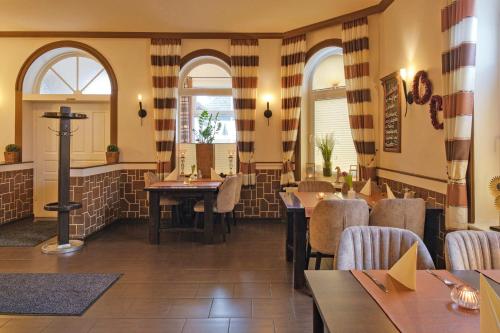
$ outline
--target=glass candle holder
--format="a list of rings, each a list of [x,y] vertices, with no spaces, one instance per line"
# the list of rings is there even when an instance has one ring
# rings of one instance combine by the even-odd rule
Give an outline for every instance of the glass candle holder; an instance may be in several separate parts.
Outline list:
[[[459,306],[467,309],[474,310],[479,309],[480,303],[480,294],[478,290],[469,286],[465,285],[458,285],[453,288],[450,295],[453,302]]]
[[[316,195],[319,200],[320,200],[324,199],[325,195],[325,193],[323,192],[318,192],[320,193],[316,193],[318,194]]]

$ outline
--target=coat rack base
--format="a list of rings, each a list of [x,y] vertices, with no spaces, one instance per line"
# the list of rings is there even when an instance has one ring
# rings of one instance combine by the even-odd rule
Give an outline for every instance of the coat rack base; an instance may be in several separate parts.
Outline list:
[[[48,243],[43,245],[41,249],[43,253],[48,254],[63,254],[75,252],[79,251],[83,248],[84,244],[84,242],[80,240],[70,240],[68,244],[65,244],[61,245],[57,243]]]

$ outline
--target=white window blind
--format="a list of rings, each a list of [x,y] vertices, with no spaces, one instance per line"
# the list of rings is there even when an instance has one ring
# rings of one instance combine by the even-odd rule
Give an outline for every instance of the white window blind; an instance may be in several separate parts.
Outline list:
[[[342,171],[349,171],[349,166],[357,164],[357,157],[349,123],[348,111],[346,98],[340,98],[336,99],[320,100],[314,102],[314,131],[315,139],[324,135],[333,133],[335,138],[335,143],[332,161],[332,168],[339,166]],[[321,170],[323,163],[322,155],[318,148],[315,148],[314,153],[316,170]]]

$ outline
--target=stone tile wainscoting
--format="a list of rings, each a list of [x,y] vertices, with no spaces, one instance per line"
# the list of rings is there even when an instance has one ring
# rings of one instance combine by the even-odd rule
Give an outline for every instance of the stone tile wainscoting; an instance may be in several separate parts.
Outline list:
[[[0,164],[0,224],[2,224],[24,218],[33,216],[33,167],[32,163],[22,163],[18,164]]]

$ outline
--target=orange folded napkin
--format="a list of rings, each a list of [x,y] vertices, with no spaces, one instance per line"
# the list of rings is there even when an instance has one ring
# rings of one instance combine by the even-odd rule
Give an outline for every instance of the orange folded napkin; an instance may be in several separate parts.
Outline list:
[[[371,196],[372,189],[371,186],[371,178],[369,178],[365,185],[363,187],[360,193],[367,196]]]
[[[410,248],[392,267],[387,273],[391,277],[409,289],[415,291],[416,289],[416,276],[417,256],[418,242],[415,242]]]
[[[178,172],[176,167],[164,180],[167,181],[176,181],[178,178]]]
[[[390,199],[396,199],[395,195],[394,194],[388,184],[386,184],[387,198]]]

